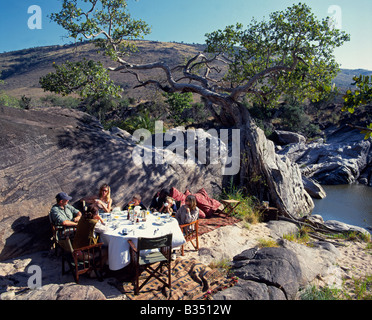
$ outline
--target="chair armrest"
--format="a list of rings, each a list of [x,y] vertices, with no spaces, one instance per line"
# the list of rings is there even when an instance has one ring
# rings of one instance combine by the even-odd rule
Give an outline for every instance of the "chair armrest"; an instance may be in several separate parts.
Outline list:
[[[101,248],[103,244],[104,243],[99,243],[95,244],[79,248],[74,249],[74,252],[81,251],[90,250],[88,249],[97,248]]]
[[[134,252],[138,253],[138,251],[134,244],[132,240],[128,240],[128,242],[131,248]]]
[[[200,220],[196,220],[192,222],[187,224],[179,225],[179,226],[181,229],[191,225],[196,224],[198,225],[199,221]]]

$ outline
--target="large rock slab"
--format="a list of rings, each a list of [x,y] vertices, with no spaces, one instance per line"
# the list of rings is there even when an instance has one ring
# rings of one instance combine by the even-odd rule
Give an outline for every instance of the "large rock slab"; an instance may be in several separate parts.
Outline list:
[[[43,286],[39,289],[29,290],[22,294],[15,296],[13,300],[95,300],[106,300],[106,298],[102,292],[93,286],[79,285],[72,283],[67,284],[51,284]]]
[[[134,193],[142,194],[144,203],[148,205],[155,192],[162,188],[176,187],[180,190],[188,190],[195,192],[204,187],[210,195],[217,193],[222,187],[221,167],[217,165],[209,166],[188,162],[184,164],[158,164],[134,163],[132,158],[133,150],[137,146],[127,135],[117,131],[111,132],[105,131],[97,120],[85,113],[74,110],[59,108],[43,108],[32,110],[22,110],[0,106],[0,192],[0,261],[31,252],[46,249],[50,244],[50,228],[47,216],[51,207],[55,202],[55,195],[61,191],[66,192],[73,197],[72,204],[87,195],[96,194],[101,183],[108,183],[111,187],[114,206],[120,206],[129,201]]]

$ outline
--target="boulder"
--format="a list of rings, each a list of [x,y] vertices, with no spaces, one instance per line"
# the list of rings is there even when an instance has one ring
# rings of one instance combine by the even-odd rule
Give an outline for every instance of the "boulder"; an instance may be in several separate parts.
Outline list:
[[[311,179],[304,176],[302,176],[302,180],[304,185],[304,187],[308,194],[313,198],[318,199],[322,199],[326,197],[326,193],[322,186],[318,183]]]
[[[235,286],[222,291],[214,295],[213,298],[215,300],[286,300],[285,294],[279,288],[262,283],[257,282],[249,280],[240,280]]]
[[[73,283],[66,284],[49,284],[41,287],[41,288],[32,290],[28,290],[24,293],[18,295],[13,298],[13,300],[91,300],[95,301],[98,300],[106,300],[106,298],[102,292],[93,286],[89,285],[80,285]]]
[[[134,193],[141,193],[144,204],[149,204],[155,192],[163,188],[175,187],[180,190],[189,189],[192,193],[204,187],[209,194],[215,194],[221,191],[222,184],[221,167],[218,163],[211,166],[190,162],[179,164],[160,164],[140,162],[134,162],[132,157],[138,145],[130,139],[125,132],[118,130],[111,132],[104,130],[98,120],[80,111],[55,107],[26,110],[4,107],[0,107],[0,147],[2,151],[0,161],[0,260],[4,260],[24,254],[49,248],[51,234],[48,216],[51,207],[55,202],[55,195],[63,190],[74,198],[69,202],[77,206],[80,198],[89,195],[96,194],[100,185],[106,183],[110,184],[114,206],[121,206],[129,201]],[[154,153],[161,151],[155,149]]]
[[[271,136],[270,137],[271,140],[276,144],[282,146],[290,144],[302,143],[306,143],[306,139],[303,135],[296,133],[288,131],[280,130],[275,130]]]
[[[280,220],[278,221],[272,220],[267,223],[267,225],[270,230],[271,235],[274,239],[281,238],[285,235],[290,234],[297,234],[299,230],[297,225],[294,223],[286,221],[282,221]]]
[[[234,298],[241,300],[283,300],[287,299],[291,300],[295,299],[299,288],[299,282],[301,278],[301,269],[297,257],[292,251],[285,248],[262,248],[254,255],[253,259],[249,259],[246,264],[242,265],[240,260],[234,260],[239,263],[233,265],[233,272],[239,279],[238,285],[223,291],[213,296],[214,300],[222,300]],[[243,258],[240,255],[239,259]]]
[[[301,244],[283,239],[278,242],[282,247],[294,253],[298,260],[300,271],[298,281],[300,286],[305,286],[315,279],[319,275],[323,276],[328,274],[329,272],[333,272],[333,266],[336,262],[337,258],[340,254],[336,247],[330,243],[322,242],[316,242],[313,247],[309,247]]]
[[[289,241],[281,238],[283,234],[294,233],[298,231],[296,224],[285,221],[270,221],[267,225],[272,233],[272,237],[276,238],[280,247],[264,248],[260,249],[254,248],[245,249],[240,253],[233,257],[232,266],[232,273],[239,278],[237,285],[218,293],[212,297],[216,300],[277,300],[296,299],[299,289],[305,287],[320,277],[325,281],[326,285],[338,287],[339,288],[342,281],[341,277],[342,273],[336,263],[340,253],[334,245],[328,242],[317,241],[310,247],[294,242]],[[322,220],[321,217],[315,217],[318,221]]]
[[[277,150],[278,154],[285,155],[300,166],[303,175],[323,185],[348,184],[358,181],[367,185],[372,185],[370,170],[372,162],[372,149],[370,140],[364,140],[364,136],[357,130],[345,126],[329,132],[326,138],[326,143],[320,142],[316,142],[308,144],[302,143],[292,144],[285,147],[280,150]]]
[[[366,229],[356,226],[344,223],[339,221],[333,220],[328,220],[324,222],[324,224],[325,226],[333,230],[340,232],[355,232],[365,234],[369,236],[371,234]]]
[[[312,199],[305,189],[302,180],[302,175],[299,166],[287,157],[279,155],[275,151],[275,146],[273,142],[267,139],[263,131],[259,128],[252,125],[251,131],[248,135],[247,145],[250,145],[251,150],[245,161],[247,164],[243,164],[243,169],[251,173],[252,177],[250,181],[246,183],[247,191],[251,194],[262,200],[265,198],[269,201],[271,206],[278,208],[281,215],[298,218],[310,213],[314,208],[314,203]],[[262,178],[267,184],[267,189],[262,190]]]

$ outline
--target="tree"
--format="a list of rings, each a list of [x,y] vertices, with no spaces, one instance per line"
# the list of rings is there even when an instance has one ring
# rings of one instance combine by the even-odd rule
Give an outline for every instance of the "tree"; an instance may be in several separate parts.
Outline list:
[[[181,93],[176,92],[174,93],[166,93],[163,95],[167,98],[166,102],[170,107],[170,116],[174,121],[176,125],[181,125],[183,121],[182,116],[183,111],[191,108],[191,104],[193,100],[192,98],[192,94],[190,93],[185,93],[181,94]]]
[[[365,105],[372,102],[372,79],[368,76],[363,76],[361,75],[353,77],[354,82],[353,85],[356,85],[357,89],[353,92],[350,90],[347,91],[343,98],[344,100],[344,105],[341,111],[347,111],[353,114],[356,108],[362,105]],[[372,122],[366,128],[356,127],[362,130],[361,132],[365,135],[365,139],[369,139],[372,135]]]
[[[52,15],[53,20],[64,27],[74,39],[80,35],[86,39],[96,38],[98,46],[118,64],[107,69],[113,72],[121,72],[133,74],[140,83],[135,87],[146,86],[154,86],[168,93],[194,93],[202,96],[213,116],[222,124],[239,128],[241,133],[241,163],[238,183],[260,199],[269,200],[285,214],[292,212],[298,213],[302,210],[303,202],[294,203],[298,197],[289,197],[291,184],[295,180],[278,178],[282,169],[282,165],[272,165],[264,153],[274,153],[273,148],[260,133],[251,117],[247,108],[241,101],[246,95],[249,100],[262,102],[268,106],[273,106],[281,95],[286,94],[301,98],[320,99],[323,95],[331,90],[331,81],[339,71],[333,55],[333,49],[349,40],[349,36],[340,30],[332,29],[329,18],[318,21],[307,5],[303,4],[294,5],[285,10],[272,13],[269,20],[260,22],[253,20],[246,30],[241,23],[206,35],[207,49],[193,57],[181,65],[171,66],[163,62],[139,64],[131,63],[122,51],[128,47],[128,42],[123,41],[134,36],[128,32],[134,29],[136,37],[148,31],[147,26],[143,23],[134,23],[128,18],[124,21],[119,16],[129,17],[120,10],[125,8],[126,0],[83,0],[93,6],[84,11],[76,5],[79,0],[64,0],[63,7],[60,13]],[[143,82],[141,73],[151,69],[159,69],[165,77],[161,80],[150,79]],[[285,183],[285,191],[279,190],[278,183]],[[102,8],[95,12],[95,8],[100,1]],[[228,70],[224,75],[222,65]],[[309,212],[309,206],[303,210]]]

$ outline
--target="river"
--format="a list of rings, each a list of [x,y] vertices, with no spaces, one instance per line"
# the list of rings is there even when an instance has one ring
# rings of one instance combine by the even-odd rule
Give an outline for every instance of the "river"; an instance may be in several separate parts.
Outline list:
[[[365,228],[372,227],[372,187],[368,187],[364,185],[359,185],[342,185],[322,186],[327,194],[326,198],[320,200],[314,199],[315,208],[311,214],[318,214],[322,216],[324,220],[337,220],[349,224]]]

